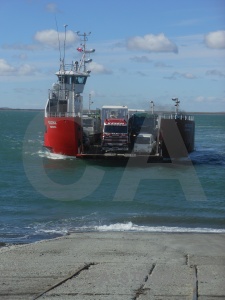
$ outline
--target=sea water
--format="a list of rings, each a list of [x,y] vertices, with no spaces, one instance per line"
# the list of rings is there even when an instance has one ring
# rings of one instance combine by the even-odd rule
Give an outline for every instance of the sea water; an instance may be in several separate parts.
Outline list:
[[[196,127],[195,144],[195,150],[188,159],[169,163],[150,163],[144,162],[140,165],[134,165],[130,162],[98,160],[83,160],[49,153],[43,146],[44,127],[43,123],[44,117],[43,112],[28,111],[1,110],[0,116],[0,243],[27,243],[59,236],[78,231],[124,231],[157,232],[225,232],[225,114],[200,114],[195,116]]]

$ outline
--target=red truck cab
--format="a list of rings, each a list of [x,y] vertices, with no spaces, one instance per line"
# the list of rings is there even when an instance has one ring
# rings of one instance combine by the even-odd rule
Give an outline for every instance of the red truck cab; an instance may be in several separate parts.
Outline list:
[[[102,141],[101,143],[102,151],[107,152],[126,152],[129,150],[128,137],[128,124],[126,120],[125,119],[111,118],[109,119],[105,119],[104,121],[103,128]]]

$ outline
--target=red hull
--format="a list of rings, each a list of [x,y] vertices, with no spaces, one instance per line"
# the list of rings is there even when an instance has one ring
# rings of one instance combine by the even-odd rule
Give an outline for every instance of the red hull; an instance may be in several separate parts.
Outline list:
[[[59,154],[70,156],[75,156],[81,152],[82,140],[82,129],[80,125],[80,117],[45,117],[45,127],[44,142],[44,146],[50,149],[50,151],[54,153]]]

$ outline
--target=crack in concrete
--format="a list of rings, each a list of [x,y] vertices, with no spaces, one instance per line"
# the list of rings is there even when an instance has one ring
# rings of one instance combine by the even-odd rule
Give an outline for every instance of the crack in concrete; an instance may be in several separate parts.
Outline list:
[[[186,254],[185,257],[186,261],[186,265],[189,266],[189,254]]]
[[[192,300],[198,300],[198,275],[197,266],[195,265],[190,267],[193,268],[194,273],[193,286],[193,295]]]
[[[77,270],[73,274],[68,276],[59,282],[48,288],[43,292],[42,292],[33,298],[33,300],[35,300],[39,298],[48,292],[61,285],[67,281],[68,280],[73,278],[74,277],[78,276],[82,271],[87,270],[93,265],[95,265],[98,263],[88,263],[81,267]]]
[[[154,269],[155,269],[156,264],[153,264],[150,270],[147,275],[146,275],[144,279],[144,283],[142,284],[141,285],[135,292],[136,292],[134,298],[132,298],[132,300],[136,300],[138,299],[140,295],[145,294],[146,291],[150,290],[150,288],[145,288],[145,286],[144,288],[145,284],[149,278],[152,274]]]

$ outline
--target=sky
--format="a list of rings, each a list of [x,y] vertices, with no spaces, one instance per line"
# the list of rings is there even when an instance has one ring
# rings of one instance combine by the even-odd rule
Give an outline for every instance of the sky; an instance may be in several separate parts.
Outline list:
[[[91,33],[88,37],[87,47],[96,49],[90,57],[94,60],[87,66],[91,71],[83,94],[84,108],[88,108],[90,94],[92,103],[91,109],[100,108],[104,105],[125,105],[133,109],[150,109],[150,102],[153,101],[156,110],[174,110],[172,98],[178,98],[180,102],[180,110],[188,112],[225,112],[225,0],[109,0],[58,0],[54,1],[38,0],[0,0],[0,107],[21,108],[44,108],[48,97],[48,91],[57,80],[55,73],[59,68],[60,51],[63,54],[64,32],[64,24],[68,25],[67,30],[65,57],[66,64],[80,59],[80,54],[77,50],[81,42],[76,31]],[[60,40],[60,50],[59,52],[58,33]]]

